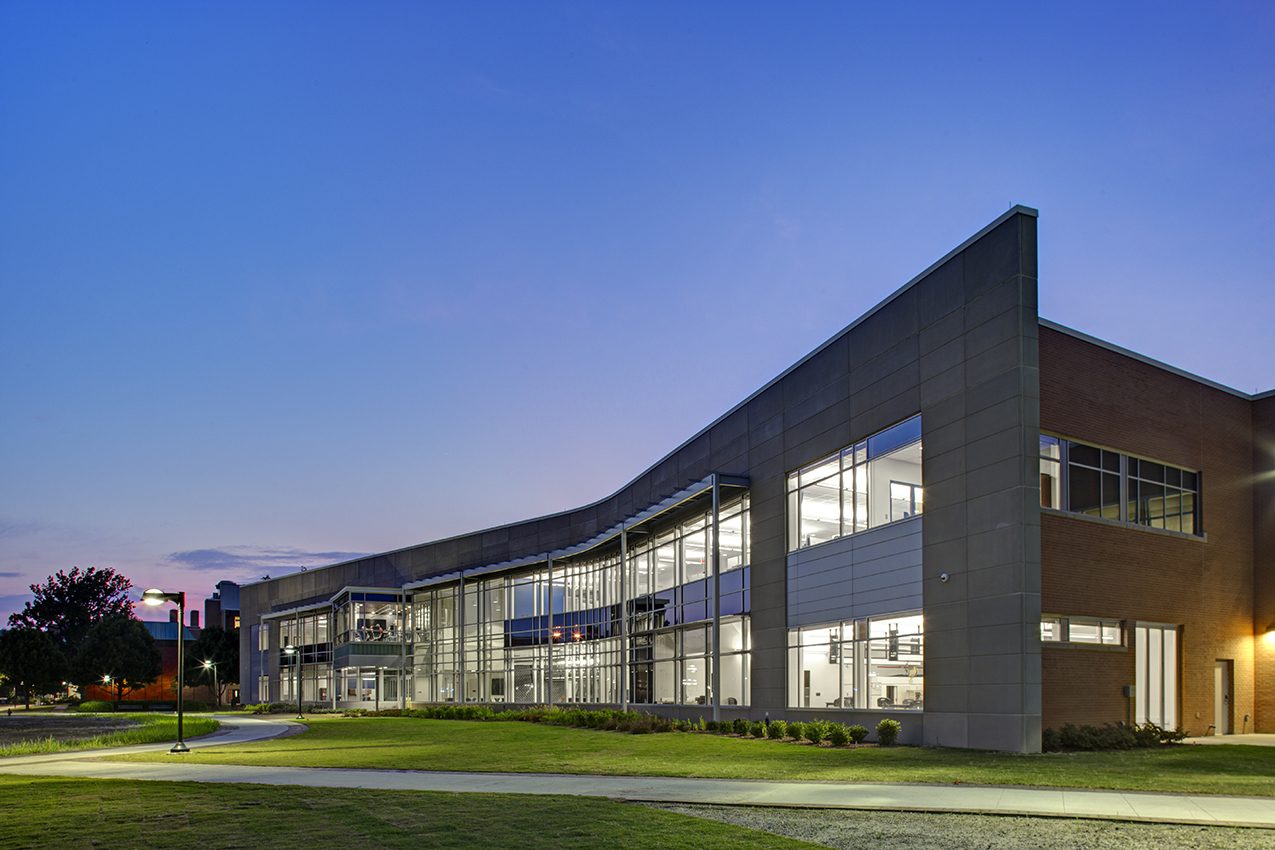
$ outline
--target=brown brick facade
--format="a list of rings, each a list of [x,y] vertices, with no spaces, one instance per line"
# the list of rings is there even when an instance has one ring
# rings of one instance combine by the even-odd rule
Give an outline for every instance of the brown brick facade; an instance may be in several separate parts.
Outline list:
[[[1269,395],[1254,402],[1253,409],[1255,487],[1257,491],[1254,506],[1255,544],[1255,577],[1254,624],[1259,635],[1255,648],[1256,686],[1256,719],[1258,730],[1275,731],[1275,632],[1265,633],[1267,627],[1275,624],[1275,395]]]
[[[1042,430],[1201,472],[1204,539],[1049,512],[1042,516],[1042,610],[1047,613],[1116,618],[1126,622],[1130,633],[1126,651],[1045,646],[1042,659],[1044,728],[1070,723],[1105,723],[1131,719],[1129,702],[1121,687],[1134,682],[1133,622],[1139,621],[1180,625],[1180,724],[1192,734],[1203,734],[1214,721],[1214,661],[1233,660],[1232,729],[1254,731],[1257,708],[1256,689],[1270,690],[1269,664],[1260,685],[1255,668],[1255,531],[1253,401],[1043,326],[1040,337]],[[1275,731],[1269,697],[1260,729]]]

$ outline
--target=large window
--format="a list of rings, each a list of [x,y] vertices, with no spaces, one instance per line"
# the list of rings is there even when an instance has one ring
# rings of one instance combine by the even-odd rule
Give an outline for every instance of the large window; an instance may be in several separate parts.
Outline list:
[[[555,562],[523,573],[465,582],[463,599],[456,585],[416,591],[412,597],[413,697],[416,702],[459,701],[484,702],[612,704],[620,702],[621,683],[627,678],[628,701],[636,703],[705,705],[712,701],[712,526],[710,514],[702,512],[629,536],[623,586],[619,546]],[[747,704],[749,668],[748,500],[745,496],[722,505],[719,515],[722,704]],[[623,658],[621,638],[627,616],[629,658]]]
[[[788,483],[790,552],[921,514],[923,509],[921,419],[916,416],[789,474]]]
[[[1047,434],[1040,434],[1040,484],[1042,508],[1055,509],[1137,525],[1195,535],[1202,535],[1200,487],[1200,474],[1196,472]]]
[[[893,615],[789,630],[788,707],[816,709],[900,709],[919,710],[923,708],[923,623],[921,614]]]

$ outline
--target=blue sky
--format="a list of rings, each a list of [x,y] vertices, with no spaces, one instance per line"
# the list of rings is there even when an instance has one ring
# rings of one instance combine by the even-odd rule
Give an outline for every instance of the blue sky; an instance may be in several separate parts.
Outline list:
[[[610,493],[1014,203],[1040,208],[1042,315],[1249,392],[1271,388],[1275,207],[1275,12],[1269,4],[460,4],[386,3],[16,4],[0,5],[0,617],[20,605],[28,583],[75,564],[117,567],[136,581],[205,595],[220,578],[243,579],[405,545],[586,503]]]

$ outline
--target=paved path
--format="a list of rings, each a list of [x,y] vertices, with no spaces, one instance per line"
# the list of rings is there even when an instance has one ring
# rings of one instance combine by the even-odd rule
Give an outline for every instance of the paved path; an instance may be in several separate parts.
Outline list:
[[[1269,733],[1247,733],[1216,736],[1208,736],[1188,738],[1184,741],[1190,744],[1223,745],[1275,746],[1275,734]]]
[[[597,796],[629,801],[1005,814],[1275,828],[1275,799],[1246,797],[1004,787],[698,779],[691,778],[338,769],[194,764],[177,757],[161,763],[110,762],[101,750],[0,760],[0,772],[28,775],[146,780],[245,783],[396,790]],[[254,740],[286,733],[297,727],[283,721],[223,717],[224,731],[191,743],[193,747]],[[165,744],[125,748],[124,752],[167,750]]]

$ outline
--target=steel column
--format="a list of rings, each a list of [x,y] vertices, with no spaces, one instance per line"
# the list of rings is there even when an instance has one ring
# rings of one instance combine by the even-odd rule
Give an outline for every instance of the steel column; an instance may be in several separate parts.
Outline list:
[[[620,535],[619,601],[621,657],[620,670],[620,698],[622,709],[627,711],[629,706],[629,690],[628,686],[629,668],[628,613],[627,556],[627,527],[622,525]]]
[[[711,559],[712,571],[712,669],[711,678],[712,700],[712,716],[714,721],[720,721],[721,689],[720,646],[720,549],[719,540],[720,494],[719,478],[717,473],[712,473]]]
[[[546,554],[547,566],[547,592],[546,596],[547,616],[547,648],[546,681],[546,705],[551,709],[553,705],[553,695],[552,691],[553,677],[553,558]]]

